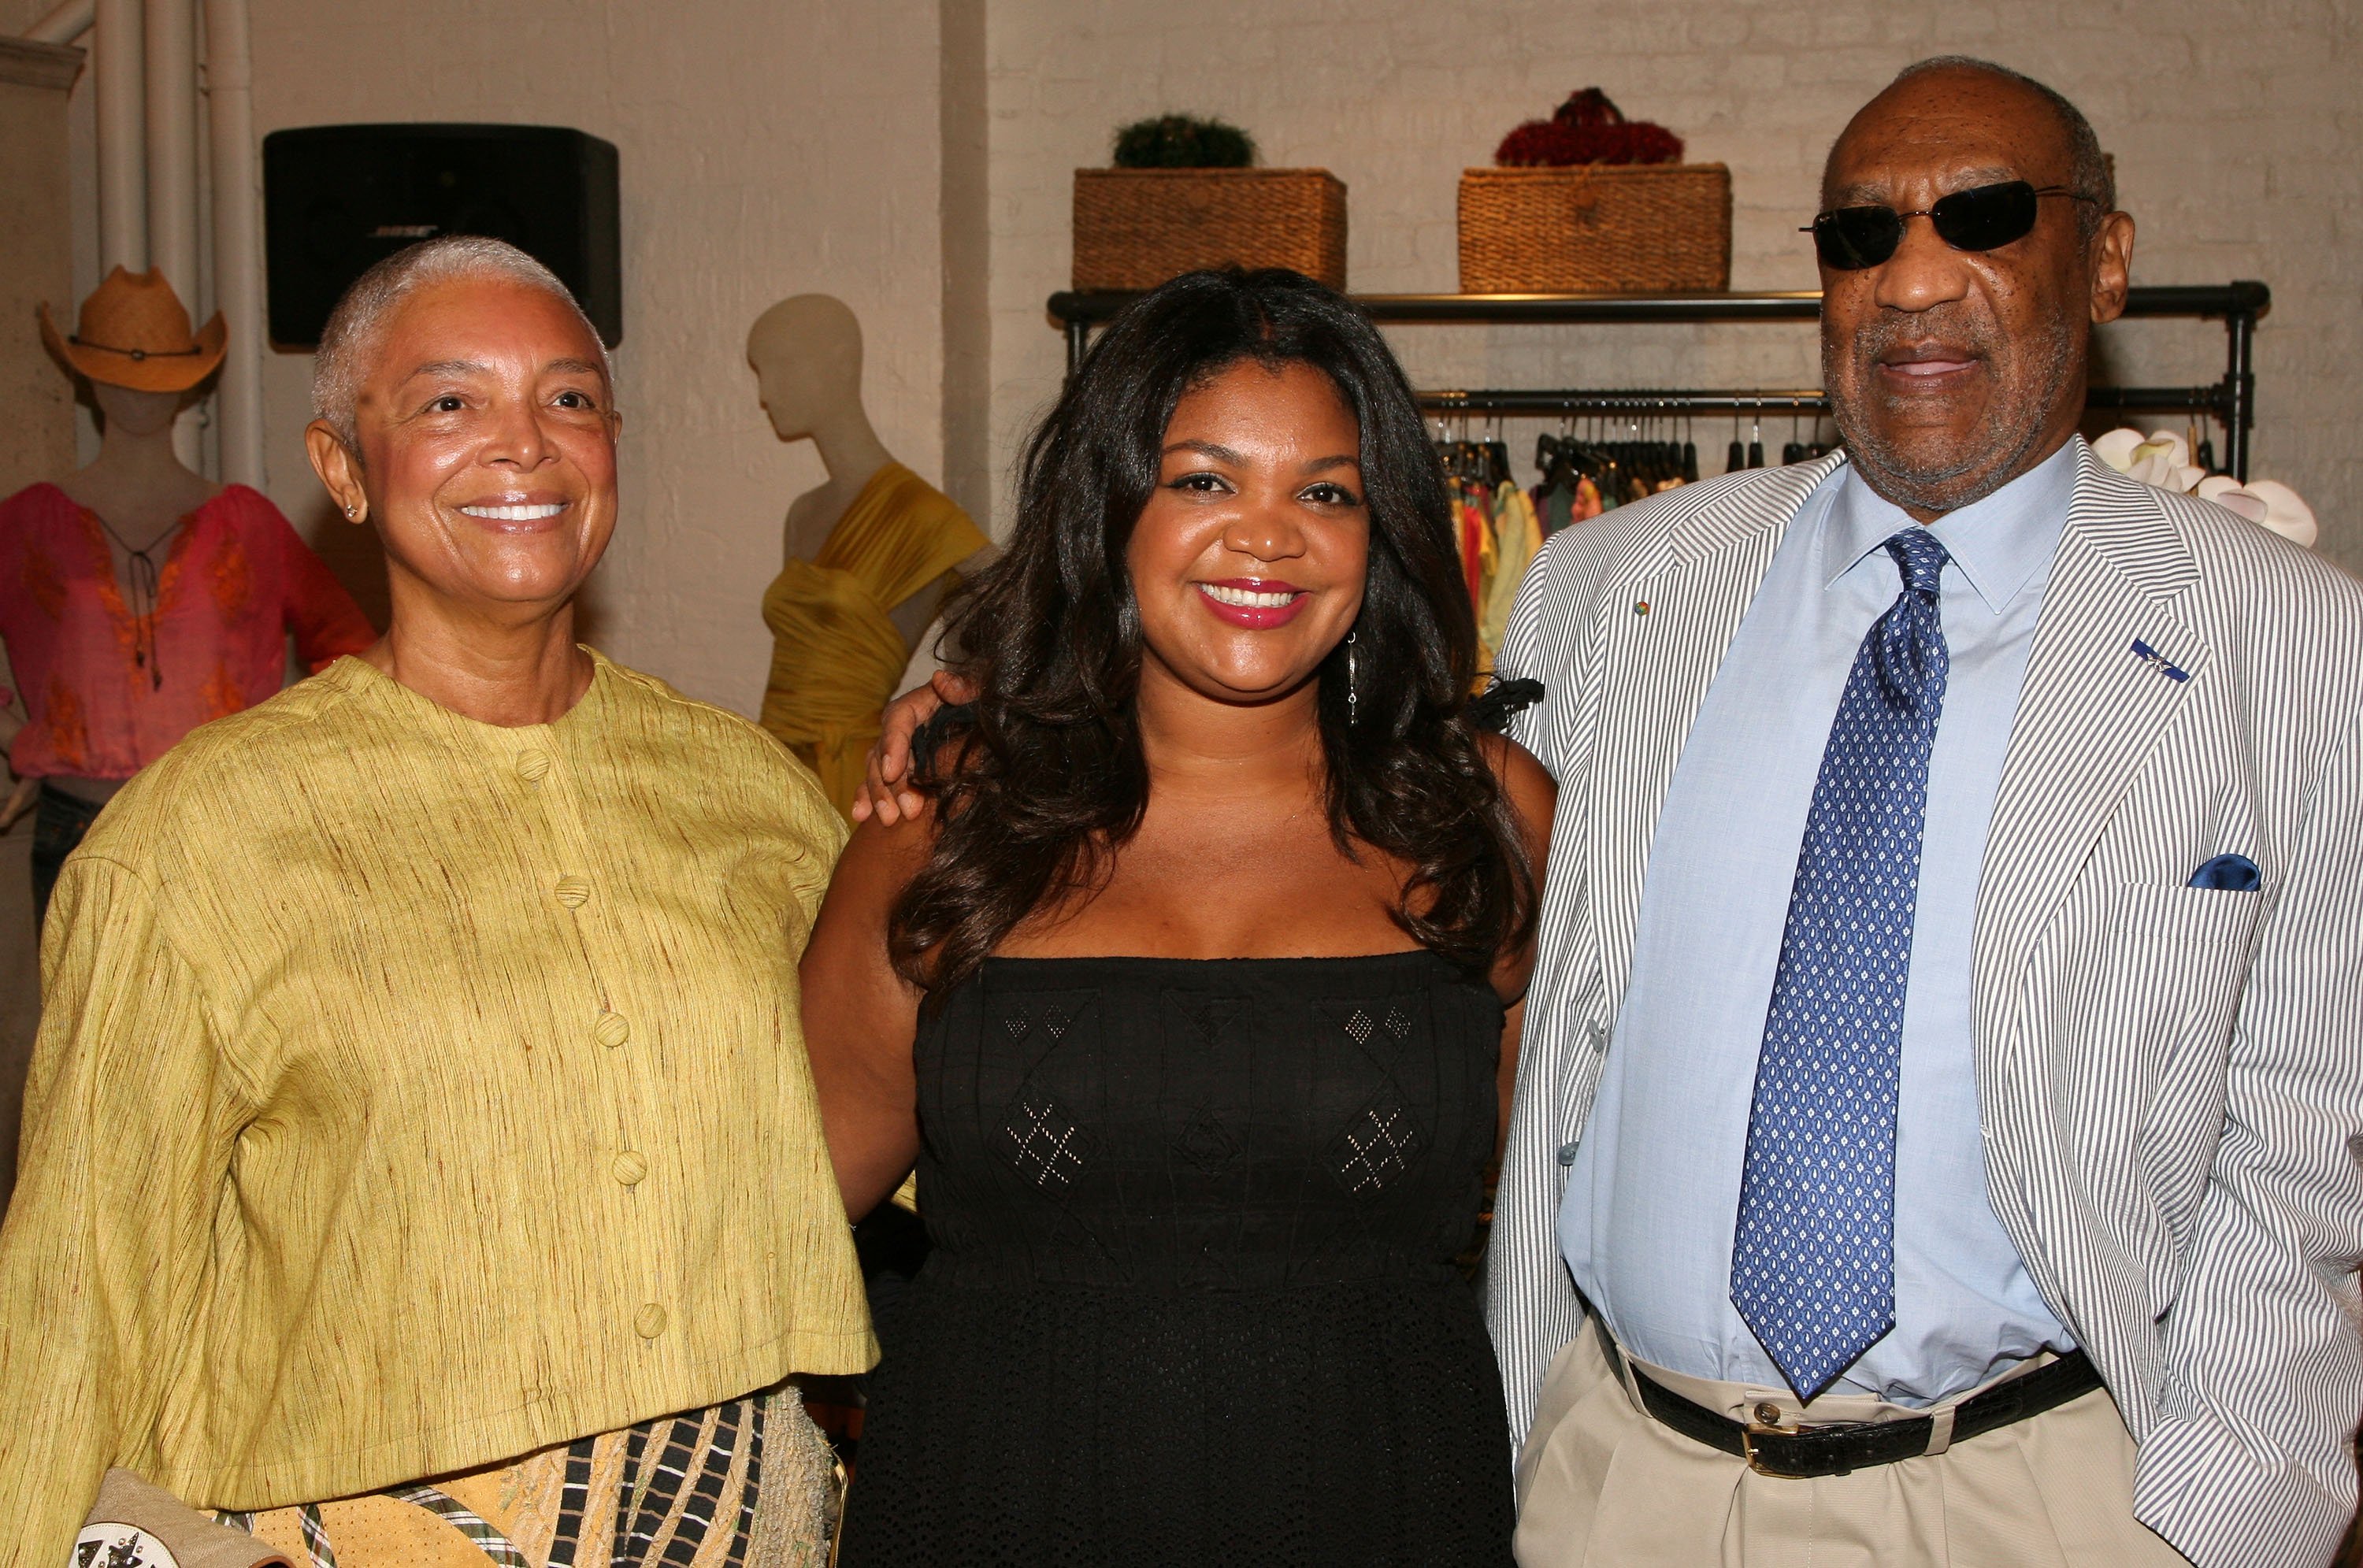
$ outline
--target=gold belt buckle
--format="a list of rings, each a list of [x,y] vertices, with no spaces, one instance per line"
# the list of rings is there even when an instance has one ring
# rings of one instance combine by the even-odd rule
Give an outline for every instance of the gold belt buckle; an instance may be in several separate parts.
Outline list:
[[[1779,1408],[1768,1401],[1756,1406],[1752,1413],[1758,1419],[1743,1424],[1742,1436],[1744,1456],[1750,1469],[1758,1474],[1775,1478],[1791,1479],[1782,1473],[1767,1468],[1757,1453],[1756,1441],[1758,1437],[1781,1437],[1796,1435],[1781,1429],[1778,1423]],[[1764,1419],[1768,1414],[1774,1419],[1769,1420]]]

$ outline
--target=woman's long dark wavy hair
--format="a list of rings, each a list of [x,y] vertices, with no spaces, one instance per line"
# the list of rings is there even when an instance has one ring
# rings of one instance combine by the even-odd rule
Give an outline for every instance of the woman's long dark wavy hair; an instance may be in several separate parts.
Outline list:
[[[1396,920],[1421,944],[1479,974],[1531,934],[1536,887],[1517,825],[1468,715],[1478,644],[1453,521],[1439,467],[1408,381],[1377,329],[1341,295],[1290,271],[1190,272],[1141,297],[1114,320],[1027,443],[1006,550],[953,605],[950,635],[979,695],[940,747],[923,745],[917,783],[935,798],[939,836],[892,911],[889,947],[900,975],[945,996],[1031,912],[1093,886],[1143,819],[1149,786],[1134,707],[1142,658],[1141,618],[1126,564],[1129,538],[1159,480],[1165,434],[1181,396],[1229,366],[1306,364],[1328,377],[1359,424],[1361,480],[1370,522],[1368,579],[1353,646],[1359,701],[1348,706],[1348,657],[1342,643],[1320,667],[1318,707],[1331,834],[1348,855],[1359,840],[1414,867]]]

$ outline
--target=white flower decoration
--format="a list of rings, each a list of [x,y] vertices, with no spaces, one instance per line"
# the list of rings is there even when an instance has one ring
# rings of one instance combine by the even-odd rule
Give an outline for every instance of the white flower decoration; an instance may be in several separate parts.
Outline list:
[[[2252,480],[2244,485],[2227,476],[2217,475],[2201,480],[2195,491],[2201,499],[2211,501],[2301,546],[2312,547],[2319,533],[2315,517],[2308,505],[2290,486],[2269,480]]]
[[[2192,463],[2191,450],[2183,435],[2161,429],[2145,436],[2132,429],[2123,427],[2110,431],[2091,443],[2094,454],[2116,470],[2147,483],[2180,493],[2189,493],[2206,475],[2206,470]]]

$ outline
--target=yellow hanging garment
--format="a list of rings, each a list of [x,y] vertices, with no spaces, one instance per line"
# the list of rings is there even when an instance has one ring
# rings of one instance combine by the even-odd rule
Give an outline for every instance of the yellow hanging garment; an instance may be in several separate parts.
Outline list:
[[[840,813],[847,813],[860,787],[866,753],[880,732],[881,714],[909,660],[910,651],[890,616],[892,610],[990,542],[960,507],[899,463],[889,463],[869,480],[811,561],[792,558],[763,595],[762,614],[775,639],[774,657],[760,722],[817,773],[825,791]]]
[[[1504,483],[1495,491],[1493,514],[1499,551],[1485,580],[1479,613],[1480,640],[1488,660],[1497,652],[1504,636],[1519,584],[1543,542],[1539,520],[1529,497],[1514,484]]]

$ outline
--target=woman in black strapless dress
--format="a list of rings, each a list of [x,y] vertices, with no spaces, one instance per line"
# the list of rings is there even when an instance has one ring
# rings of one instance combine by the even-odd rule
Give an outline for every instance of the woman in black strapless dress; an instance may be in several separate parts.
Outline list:
[[[865,1213],[915,1165],[931,1253],[904,1302],[877,1374],[841,1550],[844,1564],[1507,1564],[1513,1518],[1506,1419],[1477,1294],[1454,1264],[1472,1238],[1510,1079],[1551,789],[1535,762],[1471,719],[1474,631],[1448,513],[1415,404],[1377,333],[1344,300],[1292,273],[1204,274],[1167,284],[1111,326],[1031,447],[1010,548],[967,601],[958,624],[973,703],[930,725],[922,809],[857,831],[804,959],[804,1017],[832,1151],[851,1212]]]

